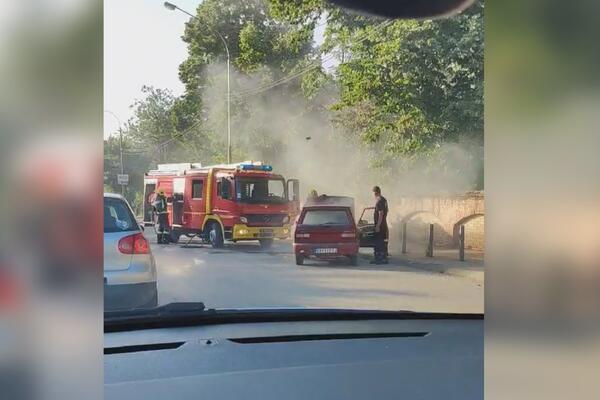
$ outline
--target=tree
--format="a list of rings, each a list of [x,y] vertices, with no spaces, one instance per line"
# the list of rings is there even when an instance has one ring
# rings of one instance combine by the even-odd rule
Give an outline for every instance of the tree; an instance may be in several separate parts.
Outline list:
[[[141,90],[146,96],[133,104],[134,116],[127,124],[124,134],[128,139],[135,151],[145,153],[152,164],[177,161],[182,159],[193,160],[208,160],[219,157],[215,152],[214,138],[203,128],[201,121],[196,121],[185,100],[181,98],[175,98],[169,90],[160,89],[144,86]]]
[[[391,160],[398,157],[415,158],[434,153],[443,143],[469,140],[480,145],[483,141],[483,1],[478,2],[461,15],[447,19],[420,21],[401,20],[385,21],[366,16],[350,13],[317,0],[297,0],[291,3],[281,0],[270,0],[272,9],[276,10],[278,16],[292,23],[307,24],[323,16],[328,20],[324,43],[321,50],[324,54],[335,54],[340,62],[334,74],[340,90],[339,100],[331,107],[332,117],[347,134],[357,137],[368,146],[377,147],[378,165],[385,165],[382,155]]]
[[[187,23],[183,39],[188,45],[188,57],[180,66],[180,78],[185,86],[184,101],[192,101],[202,105],[205,115],[204,128],[211,133],[218,142],[226,141],[222,134],[225,130],[226,116],[225,60],[226,52],[218,34],[222,35],[228,46],[232,62],[231,89],[232,93],[231,104],[234,159],[245,158],[257,148],[256,143],[262,143],[266,145],[261,154],[275,151],[279,138],[273,134],[272,119],[257,118],[257,114],[264,115],[257,101],[271,102],[284,92],[289,100],[301,95],[303,89],[300,81],[292,79],[272,88],[268,87],[309,66],[316,54],[312,46],[312,29],[308,26],[293,25],[275,19],[271,14],[268,4],[260,0],[241,1],[235,0],[206,0],[198,6],[196,16]],[[302,107],[297,113],[303,113]]]
[[[143,89],[145,97],[134,104],[135,116],[127,125],[126,135],[131,141],[131,151],[144,153],[148,163],[191,161],[209,163],[225,161],[226,126],[225,49],[219,35],[226,41],[232,59],[231,96],[233,160],[262,159],[288,165],[292,172],[307,165],[298,155],[299,149],[310,149],[312,160],[326,163],[331,153],[339,150],[340,143],[349,154],[370,157],[369,170],[378,170],[378,175],[398,176],[398,172],[417,168],[427,174],[460,175],[472,164],[482,164],[483,122],[483,1],[478,2],[462,14],[448,19],[419,21],[387,20],[352,13],[321,0],[206,0],[197,7],[196,16],[187,23],[183,39],[188,45],[188,58],[179,66],[179,76],[185,87],[184,95],[178,98],[169,91],[147,87]],[[319,48],[313,45],[314,30],[325,23],[324,42]],[[304,139],[307,134],[321,137],[310,147]],[[327,71],[321,64],[322,59],[335,61]]]

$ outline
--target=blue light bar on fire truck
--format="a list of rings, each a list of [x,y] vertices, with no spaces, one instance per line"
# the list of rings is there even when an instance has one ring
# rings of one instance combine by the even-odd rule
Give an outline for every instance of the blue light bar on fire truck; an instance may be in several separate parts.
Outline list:
[[[274,168],[270,165],[262,164],[240,164],[239,167],[242,170],[249,170],[268,171],[272,171],[273,169]]]

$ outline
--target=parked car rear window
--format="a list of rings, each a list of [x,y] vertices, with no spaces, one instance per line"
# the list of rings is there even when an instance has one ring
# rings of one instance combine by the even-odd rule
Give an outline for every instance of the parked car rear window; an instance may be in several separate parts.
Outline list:
[[[303,219],[300,223],[303,225],[349,225],[350,221],[348,216],[348,212],[344,210],[307,210],[304,215]]]
[[[136,231],[140,229],[127,203],[121,199],[105,197],[104,200],[104,233],[109,233],[131,231]]]

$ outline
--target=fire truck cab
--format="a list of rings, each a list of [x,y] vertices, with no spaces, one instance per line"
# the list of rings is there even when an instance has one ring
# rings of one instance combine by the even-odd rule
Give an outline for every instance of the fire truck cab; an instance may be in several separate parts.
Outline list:
[[[248,161],[237,164],[203,166],[199,163],[159,164],[157,169],[146,173],[144,179],[144,222],[152,224],[152,203],[157,189],[164,189],[167,198],[171,240],[176,243],[182,235],[196,235],[209,242],[216,248],[223,246],[224,241],[258,240],[263,248],[270,247],[274,239],[285,239],[290,236],[291,222],[299,210],[299,181],[295,179],[286,179],[282,176],[272,172],[272,166],[259,162]]]

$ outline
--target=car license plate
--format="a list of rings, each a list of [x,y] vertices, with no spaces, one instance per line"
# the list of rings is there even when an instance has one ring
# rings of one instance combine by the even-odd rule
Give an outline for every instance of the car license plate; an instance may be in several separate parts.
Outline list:
[[[319,248],[315,249],[315,254],[336,254],[337,252],[337,248]]]
[[[271,229],[260,229],[259,233],[260,235],[260,237],[273,237],[273,230]]]

